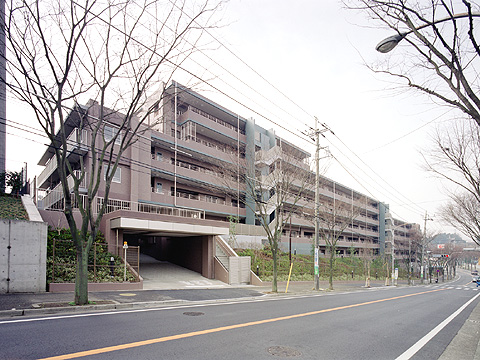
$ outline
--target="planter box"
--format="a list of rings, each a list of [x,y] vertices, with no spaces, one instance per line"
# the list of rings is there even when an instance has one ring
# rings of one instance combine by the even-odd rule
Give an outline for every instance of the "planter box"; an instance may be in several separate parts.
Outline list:
[[[123,290],[127,291],[142,290],[143,288],[143,279],[139,282],[119,282],[111,283],[107,282],[103,283],[88,283],[88,291],[96,292],[105,291],[114,291]],[[58,292],[73,292],[75,288],[75,283],[49,283],[49,292],[55,293]]]

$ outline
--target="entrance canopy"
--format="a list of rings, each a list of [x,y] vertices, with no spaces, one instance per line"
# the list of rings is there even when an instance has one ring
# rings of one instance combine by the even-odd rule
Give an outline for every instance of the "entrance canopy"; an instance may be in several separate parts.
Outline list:
[[[146,232],[152,236],[179,236],[186,235],[184,236],[195,235],[228,235],[229,229],[225,227],[220,227],[207,225],[193,224],[174,222],[170,222],[155,220],[141,219],[125,217],[118,217],[110,220],[110,227],[112,230],[121,229],[127,232],[133,231],[136,232]]]

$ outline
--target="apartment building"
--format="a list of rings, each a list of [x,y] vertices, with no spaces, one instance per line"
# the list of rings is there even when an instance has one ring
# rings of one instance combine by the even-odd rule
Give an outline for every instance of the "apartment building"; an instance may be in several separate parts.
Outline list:
[[[238,219],[237,237],[244,243],[254,242],[261,243],[264,237],[256,219],[254,201],[247,196],[245,177],[250,167],[259,173],[273,171],[280,157],[287,154],[298,163],[299,171],[311,172],[309,162],[311,155],[299,146],[277,136],[274,130],[261,128],[253,119],[246,119],[188,88],[173,82],[151,97],[139,116],[148,115],[147,123],[150,127],[124,155],[112,183],[107,210],[100,228],[114,251],[125,241],[132,245],[141,245],[142,251],[162,260],[167,260],[199,272],[210,278],[214,277],[216,247],[215,238],[219,236],[228,237],[230,220],[234,218]],[[321,177],[320,192],[320,212],[327,212],[339,204],[351,208],[355,215],[350,218],[339,239],[338,250],[340,255],[359,255],[367,251],[375,255],[384,254],[387,246],[386,233],[388,206],[326,177]],[[311,254],[314,235],[314,192],[312,187],[295,208],[291,221],[285,225],[281,245],[287,251],[289,242],[300,253]],[[43,155],[38,164],[46,167],[38,177],[37,186],[42,199],[37,202],[44,218],[57,227],[61,217],[51,211],[63,209],[63,197],[55,170],[56,160],[50,147]],[[94,119],[100,110],[97,103],[91,101],[84,106],[78,106],[67,119],[67,129],[70,134],[68,149],[73,164],[79,164],[81,159],[88,166],[91,156],[89,149],[89,129],[80,127],[80,117]],[[105,137],[113,136],[118,130],[115,125],[123,115],[111,110],[112,115],[105,127]],[[321,253],[326,254],[325,241],[320,238]],[[99,192],[97,203],[103,204],[103,193]],[[234,169],[228,177],[223,169]],[[272,208],[272,218],[278,210]]]
[[[393,256],[398,263],[408,264],[409,263],[415,263],[421,252],[421,245],[422,235],[420,225],[413,223],[407,223],[399,219],[395,219],[388,213],[386,220],[386,254],[391,257],[393,251]]]

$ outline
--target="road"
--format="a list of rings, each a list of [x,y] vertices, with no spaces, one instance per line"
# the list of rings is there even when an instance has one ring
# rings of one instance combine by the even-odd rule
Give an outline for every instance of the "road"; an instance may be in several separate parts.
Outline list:
[[[480,293],[466,272],[453,283],[405,287],[392,287],[369,289],[347,293],[325,293],[283,297],[266,297],[225,302],[211,302],[151,309],[19,319],[0,321],[0,359],[42,359],[46,358],[65,359],[69,358],[98,359],[272,359],[280,357],[307,359],[432,359],[438,358],[463,324],[479,301]]]

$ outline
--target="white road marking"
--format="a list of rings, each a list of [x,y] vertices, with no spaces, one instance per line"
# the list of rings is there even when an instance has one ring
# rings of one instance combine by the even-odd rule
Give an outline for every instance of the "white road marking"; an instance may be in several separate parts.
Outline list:
[[[447,325],[457,316],[470,304],[478,297],[480,296],[480,294],[477,294],[463,305],[457,310],[452,314],[433,329],[405,352],[399,356],[396,360],[407,360],[411,358]]]

